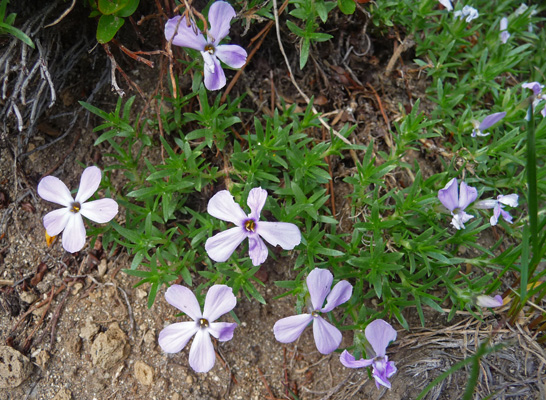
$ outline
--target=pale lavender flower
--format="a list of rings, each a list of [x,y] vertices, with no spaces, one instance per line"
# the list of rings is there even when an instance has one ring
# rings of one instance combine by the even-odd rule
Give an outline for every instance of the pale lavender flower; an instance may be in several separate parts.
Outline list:
[[[461,20],[465,19],[467,23],[469,23],[473,20],[479,17],[479,14],[477,10],[471,6],[465,5],[462,10],[455,11],[453,14],[455,18],[460,18]]]
[[[291,316],[277,321],[273,327],[275,338],[282,343],[290,343],[296,340],[310,323],[313,322],[313,332],[314,338],[318,351],[322,354],[328,354],[336,350],[340,345],[342,338],[341,331],[322,318],[320,314],[329,312],[339,305],[344,303],[349,300],[352,294],[352,285],[344,280],[338,282],[330,291],[333,280],[333,276],[328,270],[316,268],[310,272],[306,280],[310,298],[309,313]],[[326,306],[323,305],[326,299]]]
[[[506,112],[499,112],[486,116],[484,120],[480,123],[476,121],[473,122],[474,128],[472,132],[471,137],[482,136],[482,137],[487,136],[491,133],[483,133],[483,131],[489,128],[494,125],[501,120],[506,116]]]
[[[251,211],[248,216],[234,200],[232,195],[226,190],[219,191],[209,201],[207,209],[209,214],[222,220],[234,223],[236,227],[223,231],[208,239],[205,244],[205,249],[211,259],[217,262],[225,262],[245,238],[249,238],[249,254],[254,266],[262,264],[268,256],[268,250],[262,238],[274,246],[279,245],[286,250],[291,250],[301,242],[301,234],[299,229],[295,224],[282,222],[273,222],[259,221],[260,215],[267,198],[267,191],[261,188],[255,188],[250,191],[247,201]]]
[[[467,214],[464,210],[477,199],[477,191],[475,188],[468,186],[465,182],[461,182],[460,187],[460,194],[457,185],[457,178],[452,178],[445,187],[438,192],[438,197],[442,204],[449,210],[450,210],[453,217],[451,223],[457,230],[464,229],[464,224],[475,216]]]
[[[214,347],[211,341],[210,334],[222,342],[231,340],[237,323],[215,322],[218,318],[232,310],[236,305],[237,301],[231,288],[225,285],[214,285],[207,291],[203,314],[195,296],[191,290],[181,285],[173,285],[167,289],[165,295],[166,301],[189,316],[193,321],[174,323],[164,328],[159,335],[158,342],[163,351],[167,353],[176,353],[182,350],[193,336],[195,335],[189,354],[189,364],[197,372],[207,372],[214,366],[216,357]]]
[[[53,176],[46,176],[38,184],[37,192],[43,199],[64,206],[63,208],[52,211],[44,216],[43,223],[48,235],[52,237],[58,235],[64,231],[62,238],[62,244],[65,250],[71,253],[80,251],[85,246],[86,232],[82,215],[91,220],[98,223],[107,223],[118,213],[118,203],[112,199],[107,198],[86,202],[95,192],[99,187],[101,179],[101,172],[99,168],[93,166],[85,169],[82,174],[78,192],[74,200],[66,185],[59,179]]]
[[[522,84],[522,87],[525,88],[532,90],[535,97],[533,101],[533,110],[537,107],[539,103],[545,100],[546,100],[546,96],[542,91],[544,87],[544,85],[543,85],[538,82],[529,82],[531,83],[526,83]],[[546,118],[546,107],[544,107],[541,112],[544,118],[545,116]]]
[[[496,307],[501,307],[503,304],[503,299],[499,294],[494,297],[489,296],[485,295],[479,295],[476,299],[476,305],[480,307],[487,307],[491,308]]]
[[[452,11],[453,10],[453,6],[451,0],[438,0],[448,11]]]
[[[241,47],[237,45],[233,45],[219,44],[229,33],[231,19],[236,15],[235,11],[229,3],[222,1],[217,1],[211,5],[208,15],[210,26],[206,33],[207,37],[205,38],[192,21],[188,27],[185,17],[177,16],[167,21],[164,32],[167,40],[178,46],[191,48],[200,51],[204,60],[204,79],[205,87],[209,90],[218,90],[224,87],[226,83],[225,75],[219,61],[220,60],[232,68],[240,68],[246,63],[247,55],[246,51]]]
[[[363,359],[357,360],[346,350],[340,355],[340,360],[343,365],[349,368],[359,368],[373,366],[373,375],[378,390],[381,385],[391,389],[391,384],[388,379],[397,372],[394,362],[388,360],[386,353],[386,349],[391,342],[396,340],[397,332],[390,324],[383,320],[379,319],[372,322],[365,328],[365,336],[371,348],[367,351],[367,355],[372,357],[369,359]]]
[[[490,219],[490,224],[494,227],[498,222],[498,220],[501,215],[506,222],[512,223],[512,216],[508,212],[504,210],[504,206],[507,205],[511,207],[518,207],[518,194],[511,194],[509,195],[499,195],[496,200],[494,199],[488,199],[477,202],[474,207],[478,209],[494,209],[493,214]]]
[[[508,26],[508,19],[505,17],[503,17],[500,22],[500,39],[503,44],[507,43],[508,40],[511,35],[507,30]]]

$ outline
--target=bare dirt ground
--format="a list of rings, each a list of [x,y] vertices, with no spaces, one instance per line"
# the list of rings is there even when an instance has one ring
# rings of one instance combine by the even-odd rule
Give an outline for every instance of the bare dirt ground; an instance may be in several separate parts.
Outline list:
[[[405,331],[392,320],[399,333],[397,342],[389,348],[389,358],[395,361],[399,372],[392,378],[392,390],[377,389],[365,370],[349,370],[341,366],[336,353],[324,357],[316,351],[310,327],[293,345],[282,345],[274,339],[272,328],[276,321],[293,313],[295,300],[289,297],[272,300],[282,292],[273,282],[292,278],[290,256],[264,263],[261,273],[266,285],[259,290],[268,303],[264,306],[240,296],[235,312],[242,322],[231,341],[217,344],[217,365],[207,374],[197,374],[188,366],[188,348],[176,355],[163,354],[156,341],[159,330],[176,320],[177,310],[165,303],[162,290],[151,310],[147,308],[147,286],[134,288],[136,280],[119,271],[130,266],[130,259],[123,251],[109,257],[99,241],[74,255],[65,253],[58,241],[47,247],[41,219],[53,206],[37,197],[36,187],[41,177],[52,173],[73,188],[77,186],[82,165],[103,164],[104,147],[92,147],[97,135],[91,130],[99,122],[82,112],[77,100],[90,101],[104,110],[113,110],[116,99],[108,83],[110,68],[101,48],[93,49],[93,32],[82,26],[77,38],[72,34],[87,11],[74,11],[54,31],[40,36],[44,40],[61,40],[57,55],[48,59],[50,70],[60,71],[53,80],[58,98],[50,109],[46,101],[32,131],[28,123],[20,133],[14,116],[1,115],[5,121],[0,150],[0,399],[100,400],[105,399],[414,399],[422,389],[442,373],[475,352],[479,344],[488,339],[508,346],[482,360],[479,382],[475,398],[546,399],[544,372],[546,364],[545,350],[535,343],[523,320],[514,326],[505,325],[503,309],[481,322],[463,312],[452,322],[430,310],[424,329],[410,309],[405,312],[412,329]],[[368,144],[372,136],[378,146],[389,146],[388,123],[400,116],[398,105],[408,108],[418,98],[425,98],[426,78],[412,72],[411,54],[406,54],[390,76],[384,76],[398,34],[362,33],[363,15],[338,16],[332,22],[345,28],[334,30],[339,48],[330,43],[313,50],[311,74],[298,77],[300,84],[315,95],[323,112],[336,112],[339,124],[348,121],[359,124],[353,139],[357,144]],[[241,93],[248,88],[265,88],[248,97],[248,107],[259,108],[270,95],[271,75],[279,97],[289,102],[298,101],[285,69],[275,61],[280,59],[272,33],[237,85]],[[427,395],[428,399],[460,399],[465,389],[470,365],[444,379]],[[122,65],[136,83],[152,91],[158,72],[117,54]],[[436,173],[441,167],[438,154],[424,149],[411,155],[421,164],[424,175]],[[340,219],[348,211],[343,194],[351,189],[335,178],[336,204]],[[348,158],[331,160],[336,177],[351,174],[352,163]],[[61,65],[67,52],[81,38],[85,50],[74,57],[73,66]],[[156,34],[145,50],[161,45],[161,30],[153,23],[145,29]],[[64,8],[58,1],[44,17],[49,23]],[[341,348],[350,345],[353,337],[346,333]],[[346,87],[361,86],[348,97]],[[43,82],[37,74],[33,91]],[[0,45],[5,50],[12,42],[4,41]]]

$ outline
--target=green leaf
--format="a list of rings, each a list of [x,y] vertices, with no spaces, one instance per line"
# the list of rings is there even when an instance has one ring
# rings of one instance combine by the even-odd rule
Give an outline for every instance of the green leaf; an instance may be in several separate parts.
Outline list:
[[[113,38],[118,31],[123,25],[125,21],[124,19],[114,15],[103,15],[99,20],[96,37],[98,42],[103,44],[108,42],[113,39]]]
[[[129,2],[129,0],[98,0],[98,8],[100,12],[104,15],[110,15],[115,13],[121,10],[125,7],[126,7]]]
[[[12,35],[18,39],[22,41],[29,46],[33,48],[35,48],[34,44],[32,41],[25,33],[18,29],[10,25],[0,22],[0,32],[4,31]]]
[[[132,15],[136,10],[139,4],[139,0],[129,0],[128,2],[116,15],[120,17],[128,17]]]
[[[356,4],[355,0],[338,0],[338,6],[339,8],[344,14],[349,15],[354,13],[356,8]]]

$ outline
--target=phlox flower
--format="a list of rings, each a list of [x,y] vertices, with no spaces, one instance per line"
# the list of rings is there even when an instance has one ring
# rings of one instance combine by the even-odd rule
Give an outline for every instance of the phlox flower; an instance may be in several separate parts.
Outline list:
[[[182,350],[193,336],[195,335],[189,354],[189,364],[197,372],[208,372],[215,365],[215,351],[210,336],[210,334],[222,342],[231,340],[237,323],[214,322],[221,316],[231,311],[236,305],[237,301],[231,288],[225,285],[214,285],[207,291],[203,314],[195,296],[191,290],[181,285],[173,285],[167,289],[165,295],[166,301],[189,316],[194,321],[174,323],[164,328],[159,335],[158,342],[163,351],[167,353],[176,353]]]
[[[491,308],[496,307],[501,307],[503,304],[503,298],[499,295],[497,295],[493,297],[485,295],[479,295],[476,299],[476,305],[480,307],[487,307]]]
[[[438,0],[448,11],[452,11],[453,10],[453,6],[451,0]]]
[[[118,213],[118,203],[112,199],[108,198],[87,202],[99,187],[101,179],[101,171],[98,167],[92,166],[84,170],[81,177],[79,189],[75,198],[73,198],[67,186],[59,179],[53,176],[46,176],[38,183],[37,193],[45,200],[64,206],[63,208],[52,211],[44,216],[43,221],[47,234],[52,237],[58,235],[64,231],[62,238],[62,244],[65,250],[71,253],[80,251],[85,246],[86,232],[82,215],[91,220],[98,223],[107,223]]]
[[[466,5],[467,6],[464,6],[462,10],[455,11],[453,14],[455,18],[460,18],[461,20],[465,19],[467,23],[469,23],[473,20],[479,17],[479,15],[478,10],[470,6]]]
[[[273,222],[259,221],[260,215],[267,198],[267,191],[261,188],[254,188],[249,192],[247,203],[251,211],[247,216],[239,205],[235,203],[232,195],[226,190],[219,191],[209,201],[207,208],[209,214],[222,220],[234,223],[236,227],[223,231],[208,239],[205,244],[205,249],[211,259],[217,262],[225,262],[246,237],[249,241],[249,254],[254,266],[262,264],[268,256],[268,250],[262,238],[274,246],[279,245],[286,250],[291,250],[301,242],[301,234],[299,229],[295,224],[282,222]]]
[[[532,90],[535,97],[533,103],[533,111],[539,103],[545,100],[546,100],[546,95],[541,91],[544,89],[544,85],[543,85],[538,82],[529,82],[531,83],[526,83],[522,84],[522,87],[525,88]],[[545,116],[546,118],[546,106],[541,112],[544,118]]]
[[[511,35],[507,30],[508,26],[508,19],[505,17],[503,17],[500,22],[500,37],[501,43],[505,44],[508,40]]]
[[[473,122],[474,128],[472,132],[471,137],[482,136],[488,136],[490,133],[483,133],[483,131],[489,128],[494,125],[501,120],[506,116],[506,112],[499,112],[486,116],[484,120],[480,123],[476,121]]]
[[[501,215],[506,222],[512,223],[512,216],[508,212],[504,210],[504,206],[507,205],[511,207],[517,207],[518,203],[518,194],[511,194],[509,195],[499,195],[496,200],[492,199],[483,200],[476,203],[474,207],[480,209],[494,209],[493,214],[490,219],[490,224],[494,227],[498,222],[498,220]]]
[[[450,210],[453,217],[451,223],[457,230],[464,229],[464,224],[475,216],[467,214],[464,210],[477,199],[477,191],[475,188],[468,186],[465,182],[461,182],[460,187],[460,194],[457,185],[457,179],[454,178],[449,181],[445,187],[438,192],[438,197],[441,203],[449,210]]]
[[[398,371],[393,362],[388,360],[386,353],[386,349],[390,343],[396,339],[397,333],[391,325],[382,319],[372,321],[365,329],[365,336],[371,349],[367,350],[367,355],[373,356],[368,359],[355,360],[355,357],[346,350],[340,355],[340,360],[343,365],[349,368],[359,368],[373,366],[373,375],[378,390],[381,385],[391,389],[391,383],[387,380]]]
[[[229,33],[231,19],[236,15],[235,11],[229,3],[222,1],[216,1],[210,7],[208,15],[210,25],[205,38],[192,21],[188,24],[185,17],[177,16],[167,21],[164,29],[166,40],[171,41],[174,45],[191,48],[200,51],[204,60],[204,81],[205,87],[209,90],[218,90],[224,87],[226,83],[225,75],[219,61],[220,60],[232,68],[240,68],[246,63],[247,55],[246,51],[242,47],[235,45],[219,44]]]
[[[273,327],[275,338],[282,343],[290,343],[296,340],[307,326],[312,322],[314,339],[318,350],[321,354],[328,354],[336,350],[340,345],[342,338],[341,331],[322,318],[320,314],[329,312],[339,305],[344,303],[349,300],[352,294],[352,285],[348,282],[344,280],[340,281],[331,289],[333,280],[333,276],[328,270],[316,268],[310,272],[306,280],[310,298],[310,304],[308,308],[309,313],[291,316],[277,321]],[[323,305],[326,299],[326,306]]]

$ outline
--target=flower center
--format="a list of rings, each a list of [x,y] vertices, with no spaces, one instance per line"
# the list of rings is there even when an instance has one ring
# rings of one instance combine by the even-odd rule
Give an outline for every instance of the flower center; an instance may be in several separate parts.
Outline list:
[[[209,327],[209,324],[208,320],[204,319],[205,318],[200,318],[198,322],[199,322],[199,327],[203,329]]]
[[[214,46],[212,44],[208,44],[204,47],[204,51],[205,51],[212,55],[214,54],[215,50]]]
[[[256,225],[254,220],[250,219],[244,222],[244,229],[248,232],[255,232]]]
[[[320,316],[320,312],[316,310],[315,310],[311,312],[312,317],[316,317],[315,318],[319,316]]]
[[[461,209],[457,207],[458,208],[456,208],[451,212],[455,215],[459,214],[462,210]]]
[[[80,211],[81,207],[80,203],[79,202],[75,202],[71,204],[71,206],[70,211],[74,213],[78,213]]]

